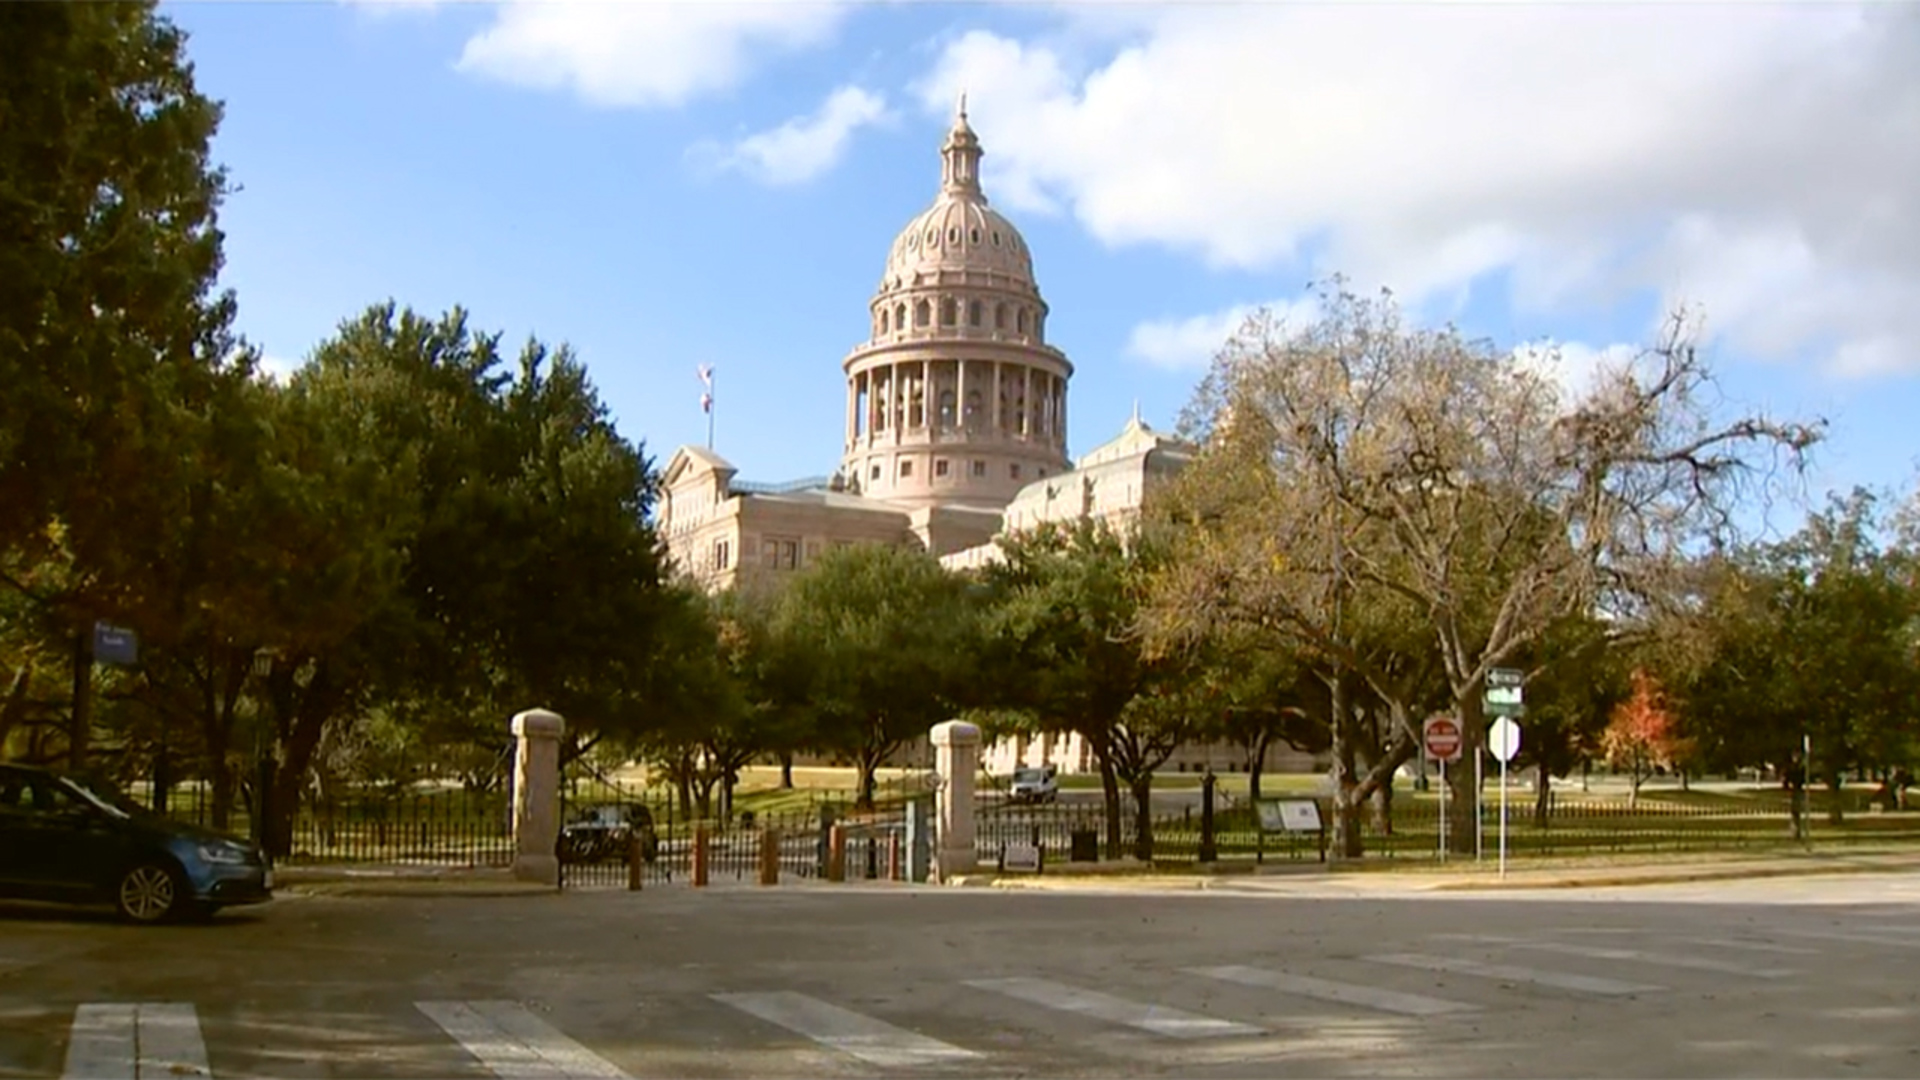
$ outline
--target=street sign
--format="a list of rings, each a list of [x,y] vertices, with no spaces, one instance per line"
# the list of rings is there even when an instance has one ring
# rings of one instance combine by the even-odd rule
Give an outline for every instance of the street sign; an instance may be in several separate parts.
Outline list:
[[[1488,733],[1488,749],[1502,763],[1509,762],[1516,755],[1521,743],[1521,731],[1519,725],[1509,718],[1501,717],[1490,726]]]
[[[1495,668],[1488,671],[1484,698],[1487,714],[1499,717],[1512,717],[1524,715],[1523,690],[1524,672],[1515,669]]]
[[[1461,727],[1457,721],[1449,717],[1430,717],[1423,723],[1423,743],[1428,759],[1440,762],[1459,761],[1463,739]]]
[[[131,666],[138,662],[138,635],[131,629],[113,626],[103,621],[96,621],[93,630],[93,656],[96,661],[121,666]]]

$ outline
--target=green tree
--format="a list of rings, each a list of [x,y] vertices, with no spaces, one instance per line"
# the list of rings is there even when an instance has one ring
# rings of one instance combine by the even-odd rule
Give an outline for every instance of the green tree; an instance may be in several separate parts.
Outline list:
[[[806,688],[822,748],[848,755],[859,770],[859,805],[873,805],[876,769],[902,746],[967,708],[977,615],[962,579],[949,572],[924,551],[886,545],[858,545],[827,551],[781,590],[772,631],[810,659]]]
[[[1001,677],[991,680],[1001,692],[993,704],[1041,731],[1074,731],[1086,739],[1102,775],[1109,853],[1117,855],[1121,842],[1121,785],[1131,790],[1136,806],[1135,853],[1143,859],[1152,855],[1151,790],[1153,774],[1200,725],[1205,698],[1177,678],[1191,670],[1191,655],[1171,650],[1152,655],[1137,622],[1154,559],[1151,538],[1124,537],[1103,522],[1083,519],[1047,524],[1001,541],[1004,559],[985,571]]]
[[[232,295],[212,292],[222,259],[215,212],[225,191],[225,175],[210,164],[209,147],[221,110],[195,88],[182,34],[149,3],[7,5],[0,9],[0,237],[0,415],[0,555],[23,553],[29,565],[51,557],[69,563],[60,595],[42,598],[75,644],[76,688],[69,735],[70,765],[85,762],[91,684],[86,633],[94,618],[120,613],[146,587],[147,555],[135,541],[179,514],[192,434],[180,422],[228,367],[253,362],[227,334],[234,310]]]

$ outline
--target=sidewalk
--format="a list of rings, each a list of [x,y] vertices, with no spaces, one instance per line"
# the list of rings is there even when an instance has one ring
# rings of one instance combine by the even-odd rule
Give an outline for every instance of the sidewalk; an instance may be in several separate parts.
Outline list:
[[[1345,868],[1336,864],[1274,865],[1207,872],[1143,871],[1138,864],[1106,864],[1098,870],[1077,867],[1038,875],[983,873],[957,878],[952,884],[1006,889],[1183,891],[1206,890],[1256,894],[1284,894],[1335,890],[1343,893],[1414,894],[1613,887],[1838,874],[1920,872],[1920,850],[1905,848],[1780,853],[1763,857],[1718,856],[1711,854],[1571,859],[1549,865],[1510,863],[1503,878],[1493,860],[1449,864],[1397,865],[1374,862]]]
[[[275,893],[310,896],[373,896],[396,897],[431,895],[442,896],[495,897],[558,894],[553,886],[516,880],[508,869],[492,867],[457,867],[407,864],[368,864],[354,865],[293,866],[275,869]]]
[[[1313,893],[1395,895],[1611,887],[1840,874],[1920,872],[1920,850],[1910,847],[1778,853],[1762,857],[1711,854],[1602,857],[1510,864],[1506,876],[1499,876],[1495,861],[1409,864],[1377,860],[1350,866],[1306,860],[1215,864],[1207,869],[1146,869],[1133,860],[1059,866],[1038,874],[1001,874],[990,867],[946,880],[945,886],[1010,890],[1175,892],[1205,890],[1256,895],[1303,895]],[[515,880],[506,868],[393,865],[294,866],[276,870],[276,891],[286,895],[327,896],[421,896],[498,897],[561,894],[555,887]],[[901,883],[848,881],[834,889],[881,889]],[[793,880],[776,889],[825,889],[826,882]],[[739,887],[730,882],[713,886],[717,890]]]

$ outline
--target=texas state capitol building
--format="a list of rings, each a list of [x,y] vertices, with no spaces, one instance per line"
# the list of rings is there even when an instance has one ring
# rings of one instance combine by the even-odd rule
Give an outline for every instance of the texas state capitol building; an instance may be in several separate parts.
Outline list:
[[[775,484],[743,482],[729,462],[705,447],[681,446],[665,469],[658,520],[677,570],[718,591],[752,576],[796,571],[830,548],[859,543],[912,544],[930,552],[949,568],[975,567],[1000,557],[994,537],[1048,522],[1095,516],[1124,530],[1137,513],[1147,492],[1191,461],[1195,448],[1132,417],[1115,438],[1073,461],[1067,457],[1069,358],[1046,340],[1049,309],[1038,286],[1028,245],[1013,224],[991,207],[980,183],[981,146],[962,105],[941,149],[942,175],[938,197],[896,236],[868,311],[869,336],[843,359],[847,406],[839,467],[831,475]],[[983,764],[1002,774],[1018,764],[1056,764],[1069,773],[1095,769],[1090,751],[1076,734],[1003,742],[988,749]],[[1216,748],[1212,757],[1217,769],[1232,757]]]

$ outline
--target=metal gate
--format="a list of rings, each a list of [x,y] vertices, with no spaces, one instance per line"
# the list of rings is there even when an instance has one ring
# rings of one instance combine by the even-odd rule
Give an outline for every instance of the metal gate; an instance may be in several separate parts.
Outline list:
[[[669,881],[684,872],[688,851],[675,840],[670,800],[651,797],[647,787],[616,780],[588,762],[576,759],[562,770],[560,829],[556,845],[560,888],[628,888],[637,865],[642,884]]]

